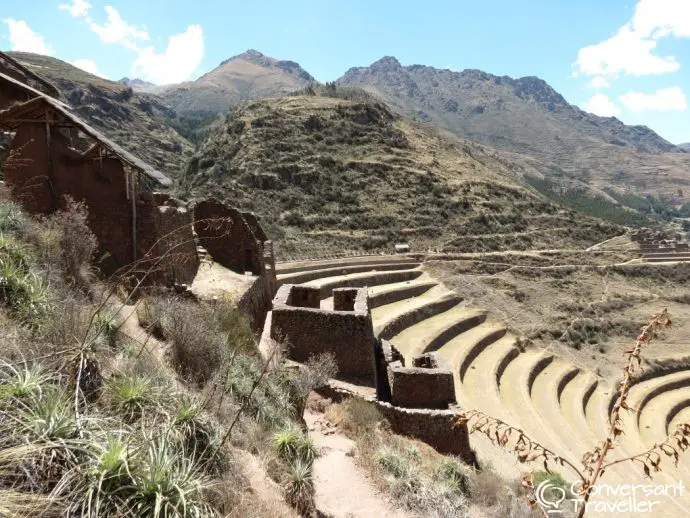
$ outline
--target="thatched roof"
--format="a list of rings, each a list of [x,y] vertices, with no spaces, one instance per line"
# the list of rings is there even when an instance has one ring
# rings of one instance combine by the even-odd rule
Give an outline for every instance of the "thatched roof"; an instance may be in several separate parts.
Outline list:
[[[39,96],[24,103],[13,106],[0,112],[0,130],[14,131],[27,121],[44,121],[47,110],[57,115],[55,122],[66,123],[77,128],[97,142],[97,146],[101,146],[116,155],[121,160],[143,173],[163,186],[172,186],[172,181],[165,175],[137,157],[133,155],[79,118],[71,112],[68,106],[57,100],[39,93]],[[90,155],[94,148],[90,148],[84,155]]]
[[[45,89],[44,93],[57,98],[61,97],[59,89],[50,83],[18,61],[4,52],[0,51],[0,66],[4,62],[9,63],[10,66],[18,70],[33,80],[41,84],[41,86]]]

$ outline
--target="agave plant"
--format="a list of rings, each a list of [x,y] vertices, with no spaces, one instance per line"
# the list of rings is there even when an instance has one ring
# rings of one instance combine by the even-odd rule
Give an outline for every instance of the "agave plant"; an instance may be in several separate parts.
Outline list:
[[[35,396],[40,396],[45,388],[55,382],[55,375],[46,370],[43,366],[37,363],[22,362],[19,366],[4,361],[0,361],[0,409],[4,406],[6,402],[13,398],[22,399]]]
[[[315,492],[313,478],[312,463],[299,459],[290,464],[288,480],[285,485],[285,493],[286,501],[296,509],[301,515],[306,516],[310,515],[315,507],[314,500]]]
[[[217,517],[216,512],[203,496],[213,485],[212,479],[204,473],[200,464],[191,459],[170,434],[162,434],[149,440],[147,451],[140,457],[135,465],[130,466],[129,473],[132,483],[122,489],[128,494],[125,504],[128,510],[135,516],[165,517],[182,516],[193,518]]]

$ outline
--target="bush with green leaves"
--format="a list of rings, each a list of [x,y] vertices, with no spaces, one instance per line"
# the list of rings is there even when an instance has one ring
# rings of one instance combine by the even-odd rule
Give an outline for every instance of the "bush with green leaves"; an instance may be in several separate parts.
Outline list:
[[[313,463],[317,453],[315,444],[309,436],[294,428],[290,428],[277,432],[274,437],[274,446],[276,451],[280,457],[288,462],[293,463],[299,460],[308,463]]]
[[[303,516],[311,516],[315,509],[315,502],[314,504],[315,491],[313,479],[313,464],[302,460],[297,460],[289,465],[288,479],[285,485],[285,493],[287,502],[291,505]]]
[[[21,207],[16,203],[8,201],[2,201],[0,204],[0,234],[14,233],[20,230],[26,219],[26,217]]]

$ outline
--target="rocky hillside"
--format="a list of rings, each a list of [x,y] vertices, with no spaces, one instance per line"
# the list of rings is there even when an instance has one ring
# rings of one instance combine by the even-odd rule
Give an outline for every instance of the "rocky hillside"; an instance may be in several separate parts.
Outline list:
[[[453,136],[443,136],[395,114],[382,103],[352,101],[320,96],[305,96],[252,102],[234,111],[201,147],[181,181],[187,195],[214,195],[260,214],[277,246],[278,256],[306,256],[346,250],[390,250],[395,242],[410,242],[416,250],[431,248],[471,251],[582,246],[616,234],[619,227],[603,224],[552,205],[536,193],[521,186],[515,174],[479,146]]]
[[[679,187],[690,184],[687,174],[690,157],[645,126],[626,126],[617,119],[600,117],[585,112],[570,104],[543,80],[533,77],[514,79],[504,76],[500,77],[476,70],[457,72],[419,65],[403,66],[393,57],[385,57],[370,66],[349,69],[337,82],[342,85],[355,85],[367,89],[404,113],[418,120],[441,126],[457,134],[503,151],[514,163],[527,166],[550,178],[585,181],[595,188],[633,186],[636,192],[675,197]],[[686,199],[681,197],[673,202],[681,203]]]
[[[680,144],[679,147],[686,150],[690,150],[690,143],[683,143],[685,144]]]
[[[62,93],[64,100],[73,107],[76,114],[128,150],[172,177],[176,176],[181,165],[193,152],[194,146],[171,127],[169,120],[175,115],[158,97],[135,91],[129,86],[97,77],[58,59],[35,54],[19,52],[9,52],[12,56],[58,87]]]
[[[131,87],[135,92],[150,93],[156,94],[162,92],[167,87],[156,85],[138,78],[131,79],[126,76],[118,81],[126,86]]]
[[[304,87],[314,81],[313,77],[298,64],[292,61],[277,60],[254,50],[249,50],[223,62],[215,69],[196,80],[168,87],[161,95],[170,106],[181,114],[200,112],[207,113],[225,113],[232,106],[243,100],[282,96]]]

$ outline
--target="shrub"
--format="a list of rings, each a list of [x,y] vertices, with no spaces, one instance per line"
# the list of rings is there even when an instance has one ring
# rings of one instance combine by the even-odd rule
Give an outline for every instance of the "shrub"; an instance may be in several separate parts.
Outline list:
[[[183,376],[200,385],[212,379],[217,370],[228,360],[230,351],[224,346],[226,341],[224,336],[213,325],[209,326],[209,320],[213,320],[210,310],[206,307],[186,301],[175,301],[165,307],[166,313],[162,318],[163,331],[171,344],[170,354],[174,368]]]
[[[379,467],[385,474],[397,479],[401,479],[410,475],[412,468],[409,459],[399,452],[390,448],[383,448],[376,454],[376,460]]]
[[[26,218],[20,206],[12,202],[4,201],[0,203],[0,233],[13,233],[18,231],[25,222]]]
[[[35,222],[25,225],[24,232],[24,237],[36,247],[39,262],[51,269],[58,269],[65,281],[80,288],[88,287],[88,271],[90,263],[98,246],[97,240],[87,223],[87,212],[86,207],[82,202],[77,203],[67,196],[64,210],[58,211],[39,222]]]
[[[315,444],[311,438],[297,430],[293,428],[290,428],[276,433],[274,437],[274,447],[281,458],[289,462],[293,463],[299,460],[308,463],[313,463],[317,453]]]
[[[135,516],[165,517],[178,516],[212,517],[218,515],[205,499],[204,493],[213,486],[212,480],[204,474],[200,465],[191,460],[190,456],[165,434],[155,438],[149,438],[148,447],[138,460],[136,469],[132,470],[130,492],[125,501],[126,507]]]
[[[350,398],[342,403],[328,407],[326,411],[326,415],[327,419],[335,424],[347,434],[355,436],[370,433],[383,418],[381,414],[373,404],[358,398]]]
[[[129,372],[112,377],[108,380],[105,387],[105,399],[110,408],[117,413],[127,422],[132,422],[141,418],[145,413],[154,414],[166,407],[171,397],[168,387],[161,386],[157,381],[150,377]]]
[[[40,318],[47,306],[47,295],[44,285],[39,277],[7,257],[0,259],[0,297],[5,303],[18,317],[22,321],[28,325],[34,327],[38,325]]]
[[[575,497],[570,489],[571,485],[566,481],[560,473],[554,471],[550,472],[544,471],[536,471],[532,473],[533,483],[536,488],[543,482],[548,481],[549,484],[555,488],[561,489],[565,492],[566,498],[570,499]],[[549,494],[553,501],[561,496],[559,493],[554,493],[554,489],[548,488]]]
[[[316,356],[311,356],[303,367],[293,376],[291,386],[293,395],[296,401],[295,406],[297,410],[297,415],[302,417],[305,410],[308,397],[311,392],[316,389],[325,386],[331,378],[335,377],[338,369],[335,357],[332,353],[323,353]]]
[[[303,516],[311,516],[315,509],[314,498],[315,494],[313,478],[312,464],[299,459],[290,465],[288,482],[285,485],[285,493],[287,502],[291,505]]]
[[[456,461],[452,459],[445,459],[438,465],[436,473],[438,478],[447,484],[453,489],[466,496],[470,494],[470,478],[468,475],[466,468],[464,468]]]
[[[24,362],[18,365],[5,362],[0,359],[0,409],[11,402],[14,404],[27,398],[33,398],[40,397],[44,387],[54,382],[54,376],[39,364]]]

